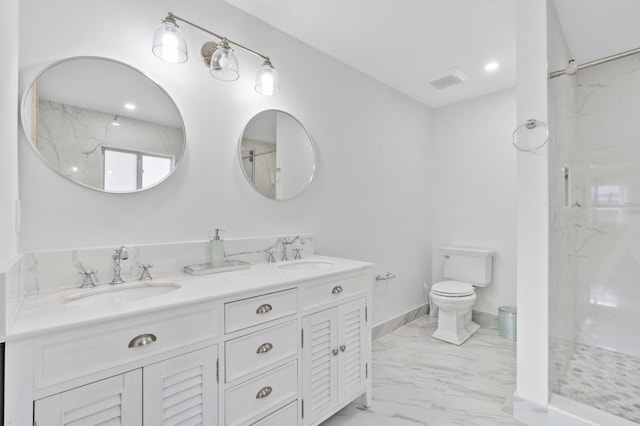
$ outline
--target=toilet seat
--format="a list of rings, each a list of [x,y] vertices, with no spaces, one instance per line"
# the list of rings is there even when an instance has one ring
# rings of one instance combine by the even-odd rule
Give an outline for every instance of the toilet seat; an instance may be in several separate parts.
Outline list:
[[[471,284],[464,282],[457,281],[453,281],[449,280],[436,283],[433,285],[431,291],[433,294],[445,297],[464,297],[469,296],[475,294],[474,288]]]

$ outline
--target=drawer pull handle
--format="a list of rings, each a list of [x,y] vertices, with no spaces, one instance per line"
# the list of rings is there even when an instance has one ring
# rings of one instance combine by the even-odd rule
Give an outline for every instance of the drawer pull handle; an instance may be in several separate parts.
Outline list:
[[[333,349],[332,352],[333,355],[336,356],[338,355],[338,349]]]
[[[143,334],[133,338],[129,343],[128,346],[130,348],[141,347],[156,341],[157,339],[155,335],[151,334]]]
[[[268,396],[272,393],[272,387],[268,386],[267,386],[263,388],[256,394],[256,399],[262,399]]]
[[[264,304],[260,306],[259,306],[256,311],[256,314],[264,314],[269,312],[273,309],[271,305],[269,304]]]
[[[343,290],[344,289],[340,286],[337,286],[333,288],[331,293],[334,294],[338,294],[342,292]]]
[[[272,351],[273,345],[270,343],[265,343],[261,345],[260,345],[257,350],[256,352],[257,354],[261,354],[269,352],[271,349]]]
[[[346,347],[345,345],[341,345],[340,347],[340,351],[343,352],[345,352],[346,348]]]

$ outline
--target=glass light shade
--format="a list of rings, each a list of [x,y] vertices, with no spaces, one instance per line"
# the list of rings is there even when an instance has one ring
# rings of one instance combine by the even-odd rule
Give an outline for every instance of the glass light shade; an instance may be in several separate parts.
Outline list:
[[[269,96],[278,94],[280,91],[280,86],[278,73],[267,59],[259,69],[256,78],[255,91],[263,95]]]
[[[217,79],[224,81],[233,81],[238,79],[239,75],[239,68],[237,60],[226,40],[223,39],[218,45],[212,55],[210,65],[210,74]]]
[[[165,20],[159,28],[154,32],[152,51],[154,55],[163,60],[170,63],[183,63],[188,59],[187,46],[183,36],[177,25],[173,22]]]

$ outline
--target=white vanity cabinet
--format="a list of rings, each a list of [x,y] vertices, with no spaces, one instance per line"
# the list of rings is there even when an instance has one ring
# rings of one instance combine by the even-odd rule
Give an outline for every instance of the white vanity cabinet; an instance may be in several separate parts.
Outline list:
[[[142,372],[138,369],[63,392],[35,401],[34,406],[34,424],[39,426],[80,425],[95,425],[99,424],[112,425],[123,425],[138,426],[142,425]]]
[[[143,402],[143,426],[174,425],[217,425],[218,406],[217,361],[217,346],[212,346],[189,353],[150,365],[143,368]]]
[[[226,334],[224,364],[225,371],[224,422],[225,426],[233,426],[261,424],[266,418],[277,419],[295,409],[297,419],[297,401],[299,385],[298,362],[299,341],[298,308],[298,288],[294,287],[274,292],[229,302],[225,304],[225,330]],[[288,411],[283,411],[283,405],[288,406]],[[297,425],[297,421],[289,424]]]
[[[327,418],[341,407],[366,391],[367,387],[369,354],[368,347],[369,335],[366,324],[366,298],[360,298],[351,302],[345,303],[304,317],[302,321],[304,339],[302,352],[303,380],[304,425],[314,425]]]
[[[217,397],[216,370],[217,348],[213,346],[160,362],[43,398],[34,402],[34,418],[36,426],[91,425],[153,426],[169,424],[194,424],[213,425],[217,424]]]
[[[367,306],[371,300],[372,273],[370,264],[344,260],[345,265],[330,273],[284,271],[276,265],[259,265],[247,273],[245,282],[241,271],[233,277],[242,283],[242,291],[223,284],[216,294],[216,277],[202,277],[191,283],[185,278],[182,290],[198,289],[198,293],[186,302],[157,306],[144,310],[118,311],[88,317],[86,310],[53,311],[55,315],[69,314],[70,321],[58,328],[34,328],[32,332],[8,337],[7,354],[5,426],[63,426],[119,425],[124,426],[199,425],[206,426],[315,426],[360,396],[367,407],[371,400],[370,362],[371,356],[371,330]],[[73,319],[85,312],[82,324],[74,324]]]
[[[221,310],[217,302],[208,302],[125,318],[45,333],[12,341],[7,346],[7,413],[5,425],[25,426],[35,421],[37,425],[97,425],[104,415],[104,425],[136,425],[155,426],[163,424],[162,416],[202,416],[205,425],[216,425],[218,417],[218,385],[217,380],[218,344]]]

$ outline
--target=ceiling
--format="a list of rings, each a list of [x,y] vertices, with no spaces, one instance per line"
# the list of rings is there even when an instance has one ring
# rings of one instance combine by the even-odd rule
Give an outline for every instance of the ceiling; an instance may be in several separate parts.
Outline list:
[[[224,0],[240,9],[389,86],[431,107],[437,107],[515,86],[515,0],[270,0],[266,1],[244,0]],[[447,73],[456,66],[470,78],[465,82],[439,90],[432,87],[428,82]],[[484,71],[485,63],[499,61],[500,67],[491,74]]]
[[[292,36],[430,107],[438,107],[515,86],[516,71],[515,58],[515,0],[270,0],[224,0],[229,3]],[[553,0],[573,55],[578,64],[640,46],[640,32],[637,28],[637,19],[640,15],[640,0]],[[435,77],[445,75],[456,66],[470,78],[465,82],[438,90],[428,83]],[[492,73],[485,72],[484,65],[492,61],[499,61],[500,67]]]
[[[638,27],[638,20],[640,16],[640,1],[636,0],[553,0],[560,21],[568,44],[573,57],[577,63],[581,64],[633,49],[640,48],[640,31]]]

